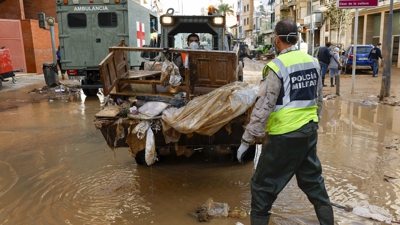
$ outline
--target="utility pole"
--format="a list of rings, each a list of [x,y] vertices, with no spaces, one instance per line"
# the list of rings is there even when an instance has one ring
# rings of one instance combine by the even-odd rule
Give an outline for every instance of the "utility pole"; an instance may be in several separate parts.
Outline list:
[[[390,0],[390,9],[389,14],[388,29],[384,47],[384,60],[385,62],[382,77],[381,89],[380,94],[379,100],[382,101],[384,97],[389,97],[390,93],[391,75],[392,54],[392,40],[393,8],[393,0]]]

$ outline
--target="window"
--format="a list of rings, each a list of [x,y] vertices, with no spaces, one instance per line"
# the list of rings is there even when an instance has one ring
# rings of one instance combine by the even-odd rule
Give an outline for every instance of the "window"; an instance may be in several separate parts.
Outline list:
[[[68,25],[71,28],[86,28],[87,26],[87,21],[86,14],[82,13],[71,13],[67,15]]]
[[[247,20],[247,25],[249,25],[249,18],[245,19]]]
[[[118,23],[118,17],[116,13],[114,12],[107,12],[105,13],[98,13],[98,23],[99,27],[117,27]]]
[[[247,4],[247,11],[249,11],[249,4]]]
[[[244,6],[244,12],[246,12],[246,6]]]

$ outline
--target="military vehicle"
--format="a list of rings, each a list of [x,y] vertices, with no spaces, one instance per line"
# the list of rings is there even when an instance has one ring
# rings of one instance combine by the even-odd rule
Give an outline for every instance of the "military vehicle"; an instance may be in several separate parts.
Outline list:
[[[231,46],[230,34],[226,32],[225,17],[220,15],[196,16],[173,15],[173,11],[168,10],[167,14],[160,16],[161,32],[161,48],[129,47],[111,46],[109,55],[99,64],[101,77],[103,78],[103,88],[104,94],[112,104],[106,107],[96,114],[94,122],[96,128],[100,130],[109,147],[113,149],[120,147],[128,147],[131,154],[138,164],[149,164],[147,158],[149,146],[155,146],[158,155],[172,154],[189,156],[199,151],[203,154],[222,156],[230,155],[235,158],[246,123],[248,123],[251,110],[256,98],[256,93],[249,84],[239,81],[242,73],[237,53],[230,50]],[[166,70],[129,70],[125,56],[126,52],[154,52],[166,61],[156,61],[152,63],[163,63],[162,68],[167,65]],[[211,50],[207,50],[183,48],[175,48],[177,42],[183,43],[190,33],[198,34],[201,42],[207,42]],[[176,74],[175,66],[179,68],[179,73],[183,78],[178,85],[165,85],[164,78],[172,75],[172,71]],[[141,110],[149,103],[156,104],[148,110],[158,110],[160,102],[170,105],[160,113],[155,116],[150,116]],[[174,70],[168,70],[174,55],[188,55],[188,65],[182,65],[179,61],[175,63]],[[127,109],[126,103],[131,107],[136,106],[138,110]],[[149,136],[149,130],[153,130],[154,134]]]
[[[56,7],[58,19],[59,38],[61,57],[61,63],[63,70],[66,70],[69,78],[81,80],[81,87],[86,95],[91,96],[95,95],[101,86],[101,80],[98,65],[108,54],[108,48],[119,44],[122,39],[127,46],[141,47],[145,45],[155,44],[151,35],[157,33],[158,23],[157,13],[150,10],[131,0],[56,0]],[[131,52],[129,56],[129,67],[139,66],[143,60],[138,52]]]

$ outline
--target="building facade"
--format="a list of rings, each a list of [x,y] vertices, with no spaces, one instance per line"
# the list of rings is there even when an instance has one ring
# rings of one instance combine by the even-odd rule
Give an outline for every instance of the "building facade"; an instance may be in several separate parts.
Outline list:
[[[250,49],[254,48],[255,42],[254,44],[254,39],[253,32],[255,27],[254,26],[253,18],[254,16],[254,0],[238,0],[237,5],[237,20],[238,38],[243,42],[244,42],[249,45]]]

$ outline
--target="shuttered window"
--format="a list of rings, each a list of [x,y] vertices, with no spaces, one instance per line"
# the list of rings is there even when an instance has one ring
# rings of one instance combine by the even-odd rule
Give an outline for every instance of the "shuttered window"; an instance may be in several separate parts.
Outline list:
[[[111,27],[117,27],[118,25],[118,17],[116,13],[114,12],[108,12],[106,13],[99,13],[98,16],[98,23],[99,27],[104,27],[102,28]]]

